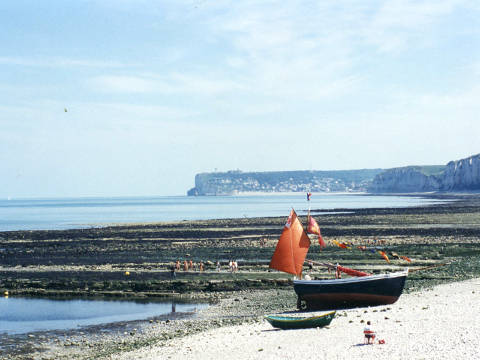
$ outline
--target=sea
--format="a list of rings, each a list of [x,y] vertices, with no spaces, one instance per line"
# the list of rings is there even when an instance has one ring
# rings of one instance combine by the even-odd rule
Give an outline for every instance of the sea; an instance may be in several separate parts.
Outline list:
[[[0,231],[31,230],[56,230],[99,227],[120,224],[215,219],[287,216],[293,207],[299,215],[305,214],[308,208],[314,209],[331,210],[330,214],[337,209],[345,210],[360,208],[385,208],[406,207],[439,203],[440,200],[408,196],[381,196],[365,194],[314,193],[308,203],[304,193],[246,194],[232,196],[200,196],[196,197],[182,196],[115,197],[47,198],[23,199],[0,199]]]

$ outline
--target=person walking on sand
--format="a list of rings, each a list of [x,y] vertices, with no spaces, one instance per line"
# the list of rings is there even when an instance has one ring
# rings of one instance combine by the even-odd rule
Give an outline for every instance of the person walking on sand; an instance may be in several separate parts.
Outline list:
[[[309,273],[312,273],[313,269],[313,264],[311,260],[308,260],[308,263]]]
[[[367,321],[367,323],[364,329],[364,344],[373,344],[375,340],[375,333],[371,328],[371,322],[369,321]]]

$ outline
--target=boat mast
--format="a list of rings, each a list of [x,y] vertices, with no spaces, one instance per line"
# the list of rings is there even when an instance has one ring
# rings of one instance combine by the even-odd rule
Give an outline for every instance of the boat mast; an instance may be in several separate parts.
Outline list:
[[[311,192],[309,191],[307,191],[307,195],[308,209],[307,222],[307,226],[308,226],[310,218],[310,213],[311,207],[310,202]]]

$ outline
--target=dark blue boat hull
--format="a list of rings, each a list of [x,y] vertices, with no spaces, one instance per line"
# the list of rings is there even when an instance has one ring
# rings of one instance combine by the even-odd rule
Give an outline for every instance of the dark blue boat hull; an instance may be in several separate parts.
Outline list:
[[[389,304],[396,302],[402,293],[408,272],[402,272],[386,275],[377,275],[364,277],[343,279],[313,281],[297,280],[294,281],[294,289],[298,296],[298,302],[299,308],[311,310],[340,309],[368,306],[373,306]]]

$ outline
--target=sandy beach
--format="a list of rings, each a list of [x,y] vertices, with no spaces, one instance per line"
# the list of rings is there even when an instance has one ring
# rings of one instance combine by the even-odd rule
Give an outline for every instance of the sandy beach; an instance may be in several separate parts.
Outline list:
[[[385,306],[337,311],[337,316],[327,328],[296,330],[275,330],[265,320],[258,323],[218,328],[194,335],[170,340],[165,346],[144,348],[139,350],[109,357],[116,360],[137,359],[184,359],[188,358],[205,359],[239,358],[244,359],[414,359],[477,359],[480,354],[480,278],[471,280],[442,285],[415,293],[402,295],[396,304]],[[384,339],[386,344],[363,345],[363,328],[367,320],[372,321],[372,327],[377,333],[377,339]]]
[[[382,358],[401,359],[476,358],[479,331],[480,255],[480,200],[477,196],[465,198],[458,196],[455,202],[410,208],[355,209],[351,212],[321,215],[322,234],[329,246],[320,252],[318,243],[313,240],[308,259],[316,261],[340,261],[342,265],[375,274],[410,269],[404,292],[397,303],[389,306],[341,311],[328,328],[290,331],[275,330],[263,319],[264,315],[296,310],[296,298],[290,275],[268,269],[268,265],[285,222],[285,217],[250,218],[116,226],[102,228],[0,232],[0,259],[0,292],[8,291],[10,297],[35,296],[128,299],[176,299],[211,304],[210,308],[189,314],[170,313],[147,319],[96,325],[67,330],[44,331],[21,334],[0,334],[0,358],[21,360],[32,359],[184,359],[188,357],[215,359],[230,356],[253,359],[344,358]],[[332,245],[333,240],[356,244],[369,244],[376,238],[391,258],[389,263],[375,253],[343,249]],[[172,278],[170,268],[178,258],[205,262],[205,271],[180,271]],[[368,319],[385,345],[363,346],[363,327]],[[317,280],[332,277],[325,268],[315,267],[310,274]],[[239,272],[231,273],[228,269],[228,259],[239,259]],[[413,261],[408,264],[397,255],[407,255]],[[223,262],[221,272],[215,269],[216,260]]]

